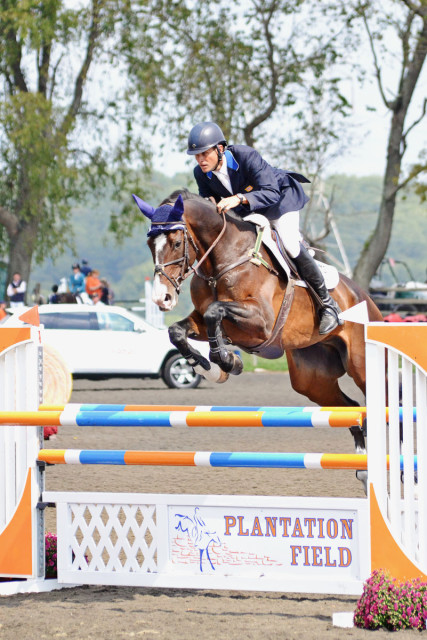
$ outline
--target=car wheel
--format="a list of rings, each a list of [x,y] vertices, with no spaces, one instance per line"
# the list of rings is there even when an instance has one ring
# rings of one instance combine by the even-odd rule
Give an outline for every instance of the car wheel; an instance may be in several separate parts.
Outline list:
[[[165,363],[162,372],[162,378],[168,387],[173,388],[195,388],[200,384],[201,378],[200,374],[195,373],[193,369],[182,355],[178,354],[173,354]]]

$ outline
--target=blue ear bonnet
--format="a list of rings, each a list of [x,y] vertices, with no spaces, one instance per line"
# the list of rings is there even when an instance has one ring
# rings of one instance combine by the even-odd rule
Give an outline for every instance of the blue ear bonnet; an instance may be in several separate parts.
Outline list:
[[[137,196],[133,194],[133,198],[141,211],[145,216],[151,220],[151,227],[147,235],[148,237],[157,235],[169,231],[181,229],[181,230],[185,229],[185,224],[182,219],[182,216],[184,212],[184,206],[182,197],[180,194],[173,205],[169,204],[164,204],[156,209],[141,199]]]

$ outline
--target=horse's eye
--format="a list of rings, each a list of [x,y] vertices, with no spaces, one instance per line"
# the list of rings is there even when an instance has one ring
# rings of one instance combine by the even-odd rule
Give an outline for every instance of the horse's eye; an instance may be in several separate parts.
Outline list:
[[[178,249],[181,245],[181,241],[179,240],[180,241],[176,241],[174,245],[174,249]]]

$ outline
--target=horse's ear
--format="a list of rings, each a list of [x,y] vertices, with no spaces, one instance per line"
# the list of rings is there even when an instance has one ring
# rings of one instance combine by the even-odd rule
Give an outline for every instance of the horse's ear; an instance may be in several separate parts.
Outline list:
[[[172,222],[172,220],[177,221],[182,219],[182,216],[184,212],[184,202],[182,197],[180,193],[177,199],[170,214],[169,218]]]
[[[155,209],[154,207],[150,205],[134,194],[131,195],[134,199],[138,207],[143,214],[150,219],[152,219]]]

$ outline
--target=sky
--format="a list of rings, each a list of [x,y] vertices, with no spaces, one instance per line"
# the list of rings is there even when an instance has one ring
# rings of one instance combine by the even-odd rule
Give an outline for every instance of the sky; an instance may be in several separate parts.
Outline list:
[[[349,125],[355,130],[353,146],[347,150],[327,167],[327,174],[340,173],[359,176],[384,175],[387,144],[391,116],[384,106],[379,103],[374,90],[365,88],[364,92],[360,91],[354,96],[354,104],[353,113],[349,120]],[[170,151],[154,159],[154,168],[170,176],[180,171],[191,170],[195,163],[193,159],[188,157],[184,148],[181,152]],[[408,151],[405,155],[405,160],[409,162],[415,161],[421,149],[427,147],[427,129],[426,120],[413,131],[409,139]],[[366,109],[366,104],[377,104],[377,111],[373,112]]]
[[[363,133],[351,149],[344,152],[342,156],[331,163],[327,169],[328,174],[339,173],[358,176],[379,175],[384,174],[388,132],[390,116],[386,114],[381,116],[367,113],[365,117],[360,113],[352,117],[352,120],[360,132],[363,128]],[[154,159],[154,168],[169,176],[181,171],[190,170],[195,164],[194,158],[189,158],[184,148],[181,152],[169,151],[165,154],[158,156]]]

